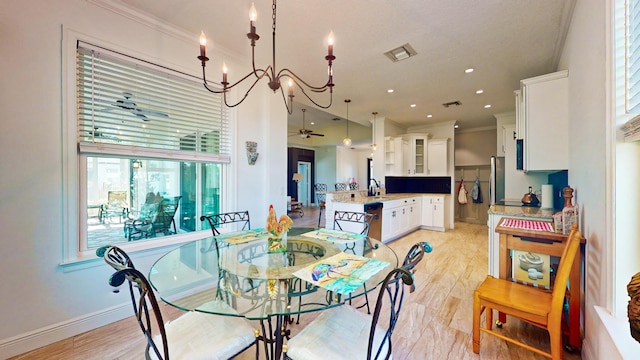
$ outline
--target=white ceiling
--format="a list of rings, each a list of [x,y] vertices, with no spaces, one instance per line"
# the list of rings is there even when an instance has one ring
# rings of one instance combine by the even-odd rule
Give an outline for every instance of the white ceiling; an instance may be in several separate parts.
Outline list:
[[[373,111],[405,127],[456,120],[462,130],[496,125],[493,114],[515,110],[513,91],[519,88],[519,80],[555,71],[569,23],[575,0],[341,0],[305,1],[280,0],[277,5],[277,68],[288,67],[314,86],[326,83],[326,38],[331,30],[335,36],[334,88],[333,105],[325,112],[319,111],[298,93],[290,125],[302,128],[301,106],[310,110],[306,112],[306,127],[321,132],[324,122],[335,127],[334,117],[347,118],[344,99],[350,98],[349,119],[367,125]],[[194,39],[203,29],[212,44],[236,53],[250,61],[250,47],[246,35],[248,31],[248,10],[253,0],[112,0],[135,8],[194,34]],[[254,0],[258,12],[257,31],[261,38],[255,47],[259,67],[265,67],[271,62],[271,0]],[[408,42],[417,52],[416,56],[393,64],[383,53]],[[459,100],[463,105],[447,109],[441,104]],[[464,74],[467,67],[476,69],[472,74]],[[327,97],[320,96],[318,102],[327,103]],[[478,89],[485,90],[482,95],[475,94]],[[396,91],[388,95],[388,88]]]

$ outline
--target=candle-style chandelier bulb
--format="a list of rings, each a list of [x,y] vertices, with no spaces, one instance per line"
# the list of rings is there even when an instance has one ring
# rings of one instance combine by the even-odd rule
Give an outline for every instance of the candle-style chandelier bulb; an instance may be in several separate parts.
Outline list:
[[[273,0],[272,49],[272,55],[273,63],[265,68],[256,68],[255,63],[255,46],[256,42],[260,37],[257,33],[255,24],[257,17],[257,12],[254,4],[252,3],[249,13],[250,23],[250,30],[247,34],[252,50],[252,71],[233,84],[227,83],[227,72],[223,70],[222,91],[216,88],[210,87],[206,79],[206,74],[205,69],[206,63],[209,59],[206,55],[206,38],[203,31],[200,35],[200,56],[197,57],[201,62],[203,74],[202,78],[204,86],[210,92],[223,94],[223,98],[224,102],[227,107],[235,107],[244,101],[257,82],[266,77],[268,80],[268,85],[275,93],[279,89],[289,114],[293,111],[292,104],[294,96],[294,84],[298,87],[304,96],[315,105],[324,109],[328,108],[332,105],[333,79],[332,63],[335,58],[333,54],[334,36],[331,30],[328,40],[328,47],[325,59],[328,63],[328,80],[323,86],[313,86],[304,81],[292,71],[287,68],[283,68],[278,71],[275,65],[276,53],[275,55],[276,33],[276,0]],[[246,92],[237,103],[231,104],[227,102],[227,92],[250,77],[254,79]],[[327,105],[320,104],[310,97],[309,93],[322,93],[329,89],[329,101]],[[289,78],[289,86],[286,97],[281,83],[285,78]]]

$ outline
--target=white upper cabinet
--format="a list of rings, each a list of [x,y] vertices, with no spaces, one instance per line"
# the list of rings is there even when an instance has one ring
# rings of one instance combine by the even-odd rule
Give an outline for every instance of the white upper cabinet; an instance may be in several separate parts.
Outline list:
[[[427,150],[428,134],[407,134],[405,138],[408,142],[408,150],[404,157],[406,165],[404,176],[426,176],[428,171],[427,164]]]
[[[448,176],[448,139],[429,139],[427,147],[427,163],[428,169],[426,175],[431,176]]]
[[[517,122],[517,137],[523,140],[524,171],[541,171],[560,170],[568,168],[568,71],[561,71],[523,80],[521,80],[520,94],[516,94]]]

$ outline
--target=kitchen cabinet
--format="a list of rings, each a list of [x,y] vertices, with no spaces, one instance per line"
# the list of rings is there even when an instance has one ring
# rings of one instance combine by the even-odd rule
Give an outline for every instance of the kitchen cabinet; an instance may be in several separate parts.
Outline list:
[[[427,195],[423,196],[422,213],[422,224],[426,229],[441,231],[445,231],[445,226],[447,223],[448,206],[444,195]]]
[[[423,176],[427,175],[428,168],[427,165],[427,150],[428,134],[407,134],[405,138],[408,142],[408,150],[403,154],[403,158],[407,166],[402,168],[404,171],[403,176]]]
[[[517,137],[523,140],[523,171],[546,171],[568,169],[568,71],[565,70],[528,79],[521,80],[520,94],[516,93]]]
[[[403,170],[403,153],[408,147],[408,142],[401,137],[385,137],[385,176],[402,176],[406,174]]]
[[[496,157],[505,157],[505,146],[510,142],[515,140],[516,133],[513,131],[507,131],[506,126],[513,125],[515,130],[516,122],[516,112],[513,111],[504,113],[494,114],[494,116],[496,119],[497,138]]]
[[[419,197],[406,198],[388,201],[384,201],[382,216],[382,241],[386,242],[408,233],[416,229],[420,226],[421,210],[422,205]]]
[[[427,145],[427,163],[428,169],[426,175],[431,176],[448,176],[448,139],[429,139]]]

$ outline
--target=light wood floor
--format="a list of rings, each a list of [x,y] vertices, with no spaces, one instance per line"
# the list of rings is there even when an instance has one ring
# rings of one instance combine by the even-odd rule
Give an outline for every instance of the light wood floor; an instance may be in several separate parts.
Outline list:
[[[406,298],[400,319],[393,336],[393,359],[510,359],[529,360],[546,359],[541,356],[487,334],[482,334],[480,355],[473,354],[471,337],[472,309],[472,292],[487,274],[487,225],[456,223],[456,229],[442,233],[420,230],[388,244],[402,259],[412,244],[421,241],[429,241],[434,249],[419,265],[415,274],[416,290]],[[132,317],[55,343],[11,359],[144,359],[145,342],[135,321]],[[510,318],[501,331],[517,336],[521,341],[548,350],[548,337],[545,331]],[[295,226],[317,226],[318,208],[305,208],[305,214],[302,218],[292,215]],[[169,320],[181,315],[179,310],[163,304],[161,309],[165,318]],[[301,319],[301,324],[291,327],[293,335],[314,318],[314,314],[305,314]],[[237,357],[242,360],[255,359],[254,347]],[[565,352],[565,360],[581,359],[580,355]]]

